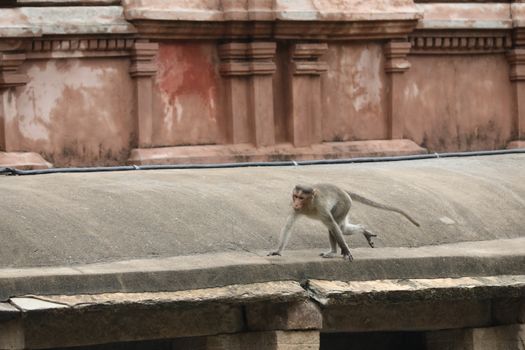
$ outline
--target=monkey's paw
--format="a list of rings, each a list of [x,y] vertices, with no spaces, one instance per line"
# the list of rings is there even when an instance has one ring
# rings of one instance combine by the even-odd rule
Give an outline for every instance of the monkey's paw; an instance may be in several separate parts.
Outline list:
[[[323,258],[333,258],[337,257],[337,253],[335,252],[329,251],[330,252],[325,252],[318,254]]]
[[[354,260],[353,256],[349,253],[347,254],[343,254],[343,259],[345,260],[349,260],[347,261],[352,262]]]
[[[275,252],[271,252],[266,256],[281,256],[281,253],[276,251]]]

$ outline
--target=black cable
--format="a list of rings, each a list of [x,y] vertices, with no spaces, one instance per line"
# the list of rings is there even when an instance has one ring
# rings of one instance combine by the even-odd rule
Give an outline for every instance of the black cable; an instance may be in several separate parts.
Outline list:
[[[63,168],[56,168],[32,170],[24,170],[8,167],[0,168],[0,174],[7,175],[35,175],[61,173],[80,173],[103,172],[145,170],[173,170],[196,169],[212,169],[231,168],[254,167],[295,166],[320,165],[363,163],[401,161],[444,158],[457,157],[467,157],[525,153],[525,149],[511,149],[507,150],[478,151],[470,152],[434,153],[402,156],[374,157],[368,157],[341,159],[327,159],[317,160],[295,161],[257,162],[227,163],[197,164],[148,165],[140,165],[105,167]]]

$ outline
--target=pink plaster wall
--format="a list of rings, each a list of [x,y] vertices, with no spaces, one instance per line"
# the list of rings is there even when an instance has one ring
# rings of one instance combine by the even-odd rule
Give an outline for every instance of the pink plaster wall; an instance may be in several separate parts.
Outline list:
[[[26,62],[20,70],[29,76],[29,82],[24,86],[17,89],[16,111],[6,122],[6,133],[10,134],[7,151],[35,151],[43,155],[45,159],[57,166],[94,165],[108,165],[125,163],[134,139],[135,122],[131,108],[133,97],[132,83],[128,73],[129,59],[64,59],[60,60]]]
[[[202,144],[215,144],[224,142],[224,123],[220,120],[222,108],[220,97],[220,86],[221,78],[218,72],[218,65],[217,46],[215,42],[179,42],[169,41],[160,43],[157,60],[158,68],[154,86],[153,141],[153,146],[193,145]]]
[[[509,78],[509,66],[503,54],[492,55],[432,56],[410,56],[411,67],[403,76],[404,81],[403,98],[399,106],[405,119],[405,137],[411,139],[432,151],[460,151],[504,148],[512,138],[513,109],[512,87]]]
[[[383,139],[387,138],[386,113],[386,76],[384,72],[384,58],[381,44],[338,43],[329,45],[329,49],[324,59],[328,64],[328,72],[323,75],[321,83],[322,89],[322,125],[324,141],[346,141],[372,139]]]

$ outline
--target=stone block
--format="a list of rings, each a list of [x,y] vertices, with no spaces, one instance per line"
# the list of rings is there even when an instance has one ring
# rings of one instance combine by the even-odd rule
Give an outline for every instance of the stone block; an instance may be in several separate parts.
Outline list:
[[[525,325],[515,325],[497,327],[468,329],[450,330],[431,332],[427,333],[426,338],[427,346],[427,350],[495,350],[525,350]]]
[[[205,350],[242,350],[246,349],[255,350],[318,350],[320,346],[320,341],[319,332],[315,331],[297,331],[293,332],[279,331],[273,332],[259,332],[224,335],[215,336],[207,338]]]
[[[347,305],[334,305],[323,309],[324,322],[323,327],[323,332],[352,332],[375,331],[417,331],[486,326],[491,324],[491,303],[487,300],[461,300],[457,301],[427,302],[376,303]]]
[[[279,329],[283,330],[306,329],[318,329],[322,328],[322,315],[320,309],[317,304],[308,300],[299,302],[281,303],[259,303],[246,306],[246,322],[250,330],[275,330]]]

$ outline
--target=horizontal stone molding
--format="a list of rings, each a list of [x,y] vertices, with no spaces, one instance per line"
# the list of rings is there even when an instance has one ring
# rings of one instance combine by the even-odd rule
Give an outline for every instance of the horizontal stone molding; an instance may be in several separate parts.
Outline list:
[[[85,38],[34,40],[27,44],[26,55],[28,60],[35,59],[71,58],[96,57],[114,57],[129,56],[135,42],[135,39],[123,37],[124,38]]]
[[[512,37],[511,32],[487,33],[480,32],[474,33],[449,32],[445,33],[419,32],[409,36],[409,40],[412,46],[411,54],[469,54],[498,53],[505,52],[513,46]]]

